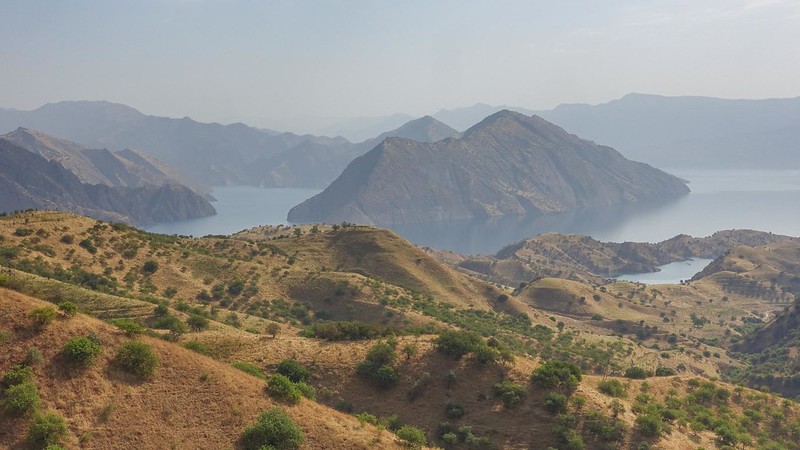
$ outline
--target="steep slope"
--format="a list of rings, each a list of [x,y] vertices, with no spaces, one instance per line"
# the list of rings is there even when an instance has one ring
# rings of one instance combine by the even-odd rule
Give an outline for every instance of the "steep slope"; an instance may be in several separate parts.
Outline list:
[[[467,131],[462,138],[425,144],[405,139],[390,138],[349,165],[339,178],[320,194],[293,208],[289,213],[289,220],[295,222],[342,222],[387,224],[506,215],[536,214],[560,212],[588,206],[598,206],[672,198],[688,193],[688,188],[678,179],[646,165],[627,160],[614,150],[581,139],[542,119],[502,110]]]
[[[32,129],[20,128],[0,137],[48,160],[56,161],[73,173],[85,184],[102,184],[113,186],[139,187],[148,184],[160,185],[167,184],[180,184],[187,185],[200,194],[207,194],[211,189],[198,181],[191,180],[176,169],[141,151],[128,149],[117,152],[111,152],[105,149],[91,149],[79,144],[54,137]]]
[[[310,139],[283,153],[271,158],[255,162],[250,168],[254,177],[263,177],[259,183],[263,186],[326,187],[341,174],[342,170],[355,158],[365,153],[389,137],[401,137],[420,142],[435,142],[450,137],[458,137],[460,133],[428,115],[411,121],[398,128],[357,144],[353,144],[341,138],[332,146],[330,140]]]
[[[6,212],[29,209],[52,209],[69,211],[102,219],[142,224],[162,222],[212,215],[216,212],[209,202],[184,186],[167,184],[160,186],[150,185],[134,188],[108,186],[101,184],[84,184],[72,173],[55,161],[49,161],[8,141],[0,140],[0,207],[0,211]]]
[[[360,424],[355,418],[306,400],[295,406],[279,404],[265,396],[264,382],[229,366],[159,339],[142,338],[153,350],[160,362],[152,379],[141,381],[114,367],[113,360],[117,348],[129,339],[113,327],[87,316],[61,318],[43,328],[37,328],[27,316],[31,309],[49,304],[0,288],[0,328],[7,340],[2,344],[3,356],[0,360],[0,373],[6,373],[13,364],[21,363],[30,348],[39,348],[44,362],[34,368],[34,382],[40,393],[44,410],[56,412],[65,418],[68,430],[63,442],[69,448],[97,449],[122,448],[235,448],[245,428],[262,412],[277,406],[282,406],[306,436],[303,449],[325,448],[334,449],[369,448],[376,444],[383,448],[401,448],[392,434],[382,434],[372,426]],[[102,353],[94,364],[86,368],[70,366],[59,352],[69,338],[92,335],[102,346]],[[0,448],[23,448],[30,421],[0,411],[0,421],[6,426],[0,427]]]

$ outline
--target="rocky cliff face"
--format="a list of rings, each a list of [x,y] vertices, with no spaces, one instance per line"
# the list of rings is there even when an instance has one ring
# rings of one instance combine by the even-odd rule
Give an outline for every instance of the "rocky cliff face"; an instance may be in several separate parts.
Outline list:
[[[354,160],[326,190],[292,209],[288,220],[296,222],[351,222],[373,224],[405,223],[531,213],[555,213],[588,206],[600,206],[673,198],[688,193],[689,189],[677,178],[644,164],[627,160],[613,149],[581,139],[536,116],[529,117],[509,111],[500,111],[469,129],[458,139],[447,139],[433,143],[421,143],[406,139],[388,138],[368,153]]]
[[[77,143],[54,137],[33,129],[20,128],[0,137],[44,158],[49,161],[55,161],[77,176],[82,183],[115,186],[138,187],[147,185],[184,184],[199,194],[207,195],[211,189],[204,184],[191,179],[174,168],[144,152],[130,149],[114,152],[104,149],[92,149]]]
[[[214,208],[208,201],[185,186],[168,184],[159,186],[151,185],[136,187],[115,187],[102,184],[86,184],[55,160],[48,160],[9,141],[0,139],[0,210],[5,212],[28,209],[47,209],[68,211],[100,219],[119,221],[139,225],[207,216],[215,214]]]

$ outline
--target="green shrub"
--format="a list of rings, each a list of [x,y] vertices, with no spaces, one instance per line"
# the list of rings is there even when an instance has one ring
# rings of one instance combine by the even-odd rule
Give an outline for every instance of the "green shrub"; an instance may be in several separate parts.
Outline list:
[[[546,411],[550,412],[552,414],[559,414],[567,412],[567,397],[563,394],[555,392],[549,392],[545,398],[543,405]]]
[[[397,355],[395,349],[396,343],[392,341],[388,342],[380,342],[374,345],[369,351],[365,359],[357,365],[357,372],[361,375],[368,377],[376,386],[385,388],[394,385],[399,379],[399,375],[392,365],[396,361]]]
[[[274,408],[260,415],[257,421],[245,429],[241,438],[242,447],[246,450],[263,450],[267,449],[284,450],[291,450],[299,448],[304,439],[302,432],[281,408]]]
[[[449,400],[446,405],[446,414],[448,418],[456,419],[462,417],[465,413],[465,408],[460,404],[452,400]]]
[[[20,364],[16,364],[7,372],[5,373],[0,381],[0,387],[6,388],[31,381],[34,374],[31,368]]]
[[[231,365],[236,368],[251,375],[262,379],[266,379],[266,377],[262,370],[258,366],[251,363],[244,362],[240,361],[234,361]]]
[[[149,275],[154,273],[159,269],[159,265],[156,261],[152,260],[147,260],[143,265],[142,270],[145,274]]]
[[[45,448],[51,445],[57,445],[67,432],[67,427],[63,418],[56,413],[51,412],[47,413],[41,413],[36,415],[30,427],[28,439],[32,447]]]
[[[68,301],[64,301],[57,304],[59,311],[67,317],[71,317],[75,316],[78,312],[78,308],[76,304],[72,302]]]
[[[209,324],[210,322],[208,318],[196,314],[192,314],[187,320],[187,324],[190,329],[194,331],[200,331],[205,330],[209,328]]]
[[[496,384],[495,384],[493,388],[496,395],[500,397],[508,408],[512,408],[520,405],[523,401],[526,394],[526,390],[523,386],[516,384],[509,380],[505,380]]]
[[[673,376],[677,374],[676,370],[671,368],[665,367],[658,367],[655,372],[655,376]]]
[[[311,337],[333,341],[346,340],[356,340],[373,339],[392,335],[397,333],[396,329],[381,324],[377,324],[354,321],[323,321],[311,325],[304,330],[303,334],[308,337]]]
[[[38,409],[40,402],[39,394],[36,385],[31,382],[24,382],[12,386],[5,389],[2,404],[4,410],[15,415],[23,415]]]
[[[642,414],[636,417],[635,424],[636,430],[645,437],[654,438],[660,437],[664,429],[664,425],[660,416],[652,413],[645,413],[647,414]]]
[[[551,389],[555,388],[567,392],[572,392],[577,388],[582,378],[581,370],[573,364],[558,360],[553,360],[545,363],[534,370],[531,376],[531,381],[535,384],[546,389]]]
[[[31,347],[27,352],[25,357],[23,361],[25,365],[30,366],[34,366],[43,363],[44,359],[42,354],[40,350],[36,347]]]
[[[210,349],[203,343],[199,341],[195,340],[191,340],[183,343],[183,347],[185,348],[201,354],[207,355],[210,353]]]
[[[404,425],[397,430],[396,434],[400,439],[404,441],[411,446],[416,447],[420,447],[426,444],[426,438],[424,433],[421,429],[408,425]]]
[[[445,332],[440,335],[435,342],[437,350],[445,354],[460,358],[469,353],[474,351],[481,346],[485,345],[481,336],[473,332],[467,331],[455,330]]]
[[[619,420],[608,418],[598,411],[591,411],[587,413],[585,421],[588,431],[605,441],[623,441],[626,431],[624,423]]]
[[[112,321],[113,326],[114,325],[128,337],[133,337],[141,334],[147,329],[139,324],[129,319],[116,319]]]
[[[409,390],[407,395],[409,399],[413,401],[421,395],[426,390],[431,378],[430,372],[424,372],[415,382]]]
[[[625,378],[638,379],[645,379],[648,375],[646,370],[640,367],[633,366],[626,369],[625,374]]]
[[[141,341],[134,340],[125,343],[120,346],[115,357],[115,363],[123,370],[144,379],[151,378],[154,374],[158,363],[158,359],[148,344]]]
[[[101,345],[94,341],[86,337],[78,337],[69,340],[65,343],[62,350],[62,354],[68,362],[73,364],[87,366],[91,365],[102,350]]]
[[[57,314],[55,308],[49,306],[41,307],[35,308],[30,311],[28,315],[34,322],[37,326],[44,326],[52,322],[56,318]]]
[[[281,374],[273,374],[267,381],[267,391],[272,398],[279,400],[286,401],[293,404],[296,404],[300,402],[302,397],[302,393],[292,381],[287,377]]]
[[[603,393],[611,397],[624,397],[627,395],[626,391],[627,389],[625,385],[620,381],[616,379],[610,379],[598,382],[598,390]]]
[[[279,363],[277,368],[277,372],[288,377],[291,381],[296,383],[305,381],[308,377],[308,369],[294,360],[292,359],[285,359]]]
[[[303,396],[309,399],[314,400],[316,399],[316,391],[314,387],[304,382],[299,382],[294,384]]]

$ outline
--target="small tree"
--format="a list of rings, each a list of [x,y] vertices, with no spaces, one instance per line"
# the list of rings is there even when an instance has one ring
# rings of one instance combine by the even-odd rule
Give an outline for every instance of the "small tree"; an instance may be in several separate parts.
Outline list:
[[[48,306],[46,307],[40,307],[32,309],[29,313],[29,317],[33,320],[34,324],[38,326],[44,326],[49,324],[55,319],[57,314],[55,308]]]
[[[26,382],[14,385],[6,389],[4,393],[4,397],[1,404],[4,410],[11,414],[21,416],[36,410],[40,404],[39,394],[36,385],[31,382]]]
[[[408,360],[413,356],[415,356],[418,352],[418,347],[416,343],[409,343],[405,345],[404,345],[402,349],[403,354],[405,355],[407,360]]]
[[[304,439],[303,433],[288,416],[282,408],[274,408],[260,415],[257,421],[245,429],[241,438],[242,447],[246,450],[256,450],[272,448],[279,450],[293,450],[299,448]]]
[[[424,433],[421,429],[408,425],[404,425],[396,431],[397,436],[404,441],[413,448],[418,448],[426,444],[426,438]]]
[[[308,378],[308,369],[294,360],[292,359],[285,359],[278,364],[277,372],[285,376],[294,383],[303,382]]]
[[[187,324],[190,329],[194,331],[200,331],[205,330],[209,328],[209,319],[203,316],[196,314],[192,314],[187,321]]]
[[[68,340],[63,346],[62,353],[68,362],[78,365],[87,366],[91,365],[99,354],[100,354],[102,349],[100,344],[86,337],[79,337]]]
[[[272,322],[267,325],[266,330],[269,335],[274,339],[275,339],[277,335],[280,331],[280,327],[277,323],[273,322]]]
[[[533,371],[531,381],[535,384],[543,388],[549,389],[556,388],[565,392],[571,392],[575,390],[579,384],[582,378],[582,374],[580,368],[572,364],[558,360],[547,362]]]
[[[293,404],[297,404],[301,401],[302,395],[300,391],[290,379],[284,375],[280,374],[274,374],[267,380],[267,390],[270,396],[278,400],[286,401]]]
[[[32,447],[39,448],[44,448],[51,446],[58,445],[61,440],[67,433],[67,427],[63,418],[56,413],[52,412],[42,413],[36,415],[30,427],[28,439]]]
[[[152,260],[147,260],[143,265],[142,270],[146,275],[150,275],[155,273],[159,269],[159,265],[156,261]]]
[[[58,308],[64,316],[68,317],[72,317],[76,315],[78,311],[78,307],[72,302],[68,301],[64,301],[57,304]]]
[[[158,364],[158,359],[148,344],[141,341],[130,341],[121,345],[118,350],[116,355],[115,362],[121,369],[138,377],[144,379],[152,377]]]

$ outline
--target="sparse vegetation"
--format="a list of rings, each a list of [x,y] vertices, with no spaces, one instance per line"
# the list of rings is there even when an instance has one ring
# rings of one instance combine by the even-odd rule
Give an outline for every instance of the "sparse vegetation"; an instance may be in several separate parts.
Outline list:
[[[304,437],[302,432],[282,409],[275,408],[262,414],[257,421],[245,429],[241,438],[242,445],[245,450],[260,450],[272,448],[278,450],[291,450],[299,448],[304,441]]]
[[[62,353],[65,358],[70,364],[86,366],[91,365],[102,350],[101,344],[87,337],[77,337],[67,341],[63,346]]]
[[[147,379],[152,377],[155,373],[158,363],[158,359],[148,344],[142,341],[135,340],[124,343],[119,347],[115,358],[115,362],[121,369],[142,379]]]

